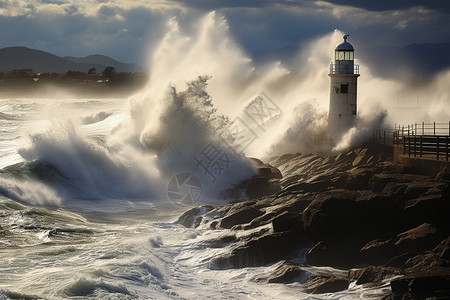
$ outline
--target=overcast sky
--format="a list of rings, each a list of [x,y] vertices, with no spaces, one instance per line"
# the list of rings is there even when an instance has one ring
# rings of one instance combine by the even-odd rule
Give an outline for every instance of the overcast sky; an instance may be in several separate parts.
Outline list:
[[[450,2],[446,0],[372,0],[368,1],[354,0],[309,1],[305,0],[110,0],[0,0],[0,48],[14,46],[24,46],[50,52],[60,56],[68,55],[81,57],[93,54],[104,54],[125,62],[141,63],[151,48],[163,35],[169,19],[176,17],[182,28],[187,28],[207,12],[215,10],[217,14],[225,16],[228,21],[232,36],[247,51],[252,51],[301,45],[309,40],[337,29],[349,33],[352,44],[359,47],[373,47],[380,45],[405,46],[411,44],[438,43],[450,42]]]

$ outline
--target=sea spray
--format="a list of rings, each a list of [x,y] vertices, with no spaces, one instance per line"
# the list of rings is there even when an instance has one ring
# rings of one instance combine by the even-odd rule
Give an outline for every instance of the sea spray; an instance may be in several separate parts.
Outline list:
[[[392,125],[388,123],[387,116],[387,112],[379,107],[377,108],[373,108],[371,115],[365,115],[357,120],[357,122],[355,126],[351,128],[333,148],[333,151],[340,151],[347,150],[362,144],[367,141],[371,139],[373,135],[373,131],[383,128],[387,129],[392,128]]]
[[[154,167],[151,156],[144,156],[124,145],[109,145],[104,141],[98,138],[91,138],[81,135],[70,122],[66,124],[53,124],[49,130],[42,133],[31,135],[31,147],[19,149],[19,154],[28,161],[34,161],[32,169],[36,175],[43,174],[36,179],[49,185],[56,189],[60,197],[68,201],[75,199],[133,198],[160,199],[163,195],[158,193],[157,185],[158,179],[158,172]],[[131,154],[134,159],[129,159]]]

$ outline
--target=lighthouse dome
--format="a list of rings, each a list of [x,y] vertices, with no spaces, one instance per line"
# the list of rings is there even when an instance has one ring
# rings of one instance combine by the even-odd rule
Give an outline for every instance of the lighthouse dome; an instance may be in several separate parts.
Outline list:
[[[348,35],[344,35],[343,40],[344,38],[344,42],[341,43],[337,45],[335,50],[354,50],[353,46],[348,42],[347,41]]]

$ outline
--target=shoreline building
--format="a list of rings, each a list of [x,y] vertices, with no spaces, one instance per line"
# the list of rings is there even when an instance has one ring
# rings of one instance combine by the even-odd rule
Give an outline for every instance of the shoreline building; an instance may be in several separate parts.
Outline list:
[[[333,143],[338,142],[342,137],[351,128],[355,125],[357,117],[357,78],[360,76],[359,71],[359,65],[354,64],[354,48],[347,40],[349,36],[344,34],[344,41],[336,46],[334,62],[330,63],[330,70],[328,75],[330,78],[330,96],[328,122],[328,131]]]

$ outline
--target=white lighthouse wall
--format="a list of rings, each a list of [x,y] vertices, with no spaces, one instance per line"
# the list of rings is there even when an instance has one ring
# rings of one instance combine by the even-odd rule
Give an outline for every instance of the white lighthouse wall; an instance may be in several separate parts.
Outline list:
[[[331,79],[330,88],[330,101],[328,122],[329,132],[332,138],[336,142],[352,127],[355,125],[357,114],[357,78],[359,75],[352,74],[347,75],[341,74],[330,74]]]

